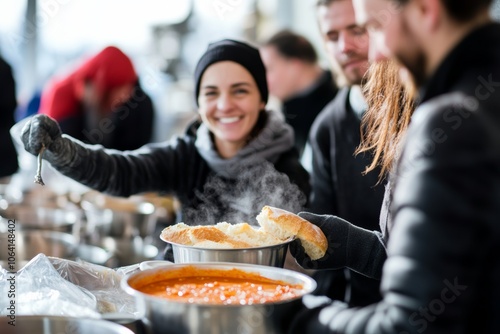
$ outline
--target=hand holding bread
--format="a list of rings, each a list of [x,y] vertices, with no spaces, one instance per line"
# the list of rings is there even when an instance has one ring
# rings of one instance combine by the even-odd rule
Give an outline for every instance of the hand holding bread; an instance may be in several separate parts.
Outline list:
[[[258,223],[263,229],[279,238],[285,238],[285,239],[294,237],[300,240],[303,247],[306,253],[313,261],[321,258],[325,255],[328,245],[327,239],[321,229],[313,224],[297,215],[282,209],[275,208],[268,206],[264,206],[257,218]]]

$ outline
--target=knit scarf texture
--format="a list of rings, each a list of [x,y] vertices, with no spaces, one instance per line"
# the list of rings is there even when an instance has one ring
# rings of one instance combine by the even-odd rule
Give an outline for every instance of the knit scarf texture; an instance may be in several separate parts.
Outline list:
[[[197,131],[197,137],[195,144],[200,154],[214,172],[226,178],[236,179],[238,174],[256,164],[266,161],[273,163],[277,161],[281,154],[291,149],[294,145],[294,133],[292,128],[281,119],[274,112],[267,112],[267,120],[265,125],[258,135],[254,138],[233,157],[229,159],[222,158],[217,151],[211,138],[209,129],[205,124],[201,124]]]

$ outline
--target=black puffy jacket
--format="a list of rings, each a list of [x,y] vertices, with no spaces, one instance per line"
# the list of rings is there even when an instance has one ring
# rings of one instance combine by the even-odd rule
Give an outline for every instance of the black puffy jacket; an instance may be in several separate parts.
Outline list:
[[[334,303],[303,310],[295,320],[292,333],[498,333],[500,329],[500,103],[500,24],[489,24],[472,32],[448,55],[423,90],[422,103],[414,113],[400,160],[396,169],[393,198],[390,212],[393,224],[388,244],[387,259],[384,264],[381,286],[383,299],[380,303],[360,309],[348,309],[345,305]]]

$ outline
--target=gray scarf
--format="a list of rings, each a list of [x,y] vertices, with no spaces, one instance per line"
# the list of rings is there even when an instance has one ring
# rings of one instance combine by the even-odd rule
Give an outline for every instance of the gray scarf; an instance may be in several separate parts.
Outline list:
[[[282,120],[274,112],[267,112],[267,120],[265,125],[258,135],[254,138],[233,157],[229,159],[224,159],[219,155],[211,138],[208,128],[203,124],[197,129],[197,138],[195,144],[200,154],[208,164],[217,174],[230,178],[236,178],[240,172],[249,167],[264,161],[268,161],[274,164],[278,159],[281,154],[291,149],[294,145],[294,133],[292,128]]]

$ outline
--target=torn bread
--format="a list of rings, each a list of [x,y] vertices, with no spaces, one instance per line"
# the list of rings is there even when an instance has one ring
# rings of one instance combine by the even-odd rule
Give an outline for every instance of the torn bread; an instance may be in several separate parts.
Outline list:
[[[288,211],[268,206],[264,206],[258,216],[256,217],[259,224],[263,230],[275,236],[280,239],[286,239],[294,237],[299,238],[306,253],[312,260],[316,260],[322,258],[325,254],[328,246],[328,242],[326,237],[320,228],[297,215]]]
[[[161,239],[167,242],[202,248],[221,249],[231,249],[257,247],[261,247],[283,243],[283,241],[268,233],[259,228],[254,228],[247,223],[231,224],[224,222],[213,225],[204,226],[200,225],[196,226],[190,226],[183,223],[179,223],[168,227],[163,230],[161,234]]]

